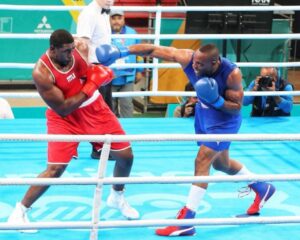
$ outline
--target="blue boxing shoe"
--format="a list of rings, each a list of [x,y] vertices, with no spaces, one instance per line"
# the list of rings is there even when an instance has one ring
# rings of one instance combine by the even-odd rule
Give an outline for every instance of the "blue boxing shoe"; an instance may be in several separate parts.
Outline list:
[[[248,208],[247,213],[249,215],[255,215],[259,214],[260,209],[262,208],[264,204],[274,193],[275,192],[275,188],[272,184],[264,182],[255,182],[253,183],[248,185],[249,188],[255,192],[256,196],[252,205]]]
[[[161,229],[157,229],[155,233],[160,236],[193,236],[196,232],[194,227],[192,226],[169,226]],[[188,208],[186,207],[184,207],[178,212],[177,219],[192,219],[194,218],[196,213]]]

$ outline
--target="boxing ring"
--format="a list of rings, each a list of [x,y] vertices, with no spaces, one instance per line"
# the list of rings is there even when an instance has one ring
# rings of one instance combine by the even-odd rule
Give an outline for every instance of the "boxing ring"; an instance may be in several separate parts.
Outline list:
[[[248,118],[244,120],[239,134],[223,136],[194,136],[193,120],[164,118],[156,119],[120,119],[121,123],[128,135],[124,136],[45,136],[46,126],[44,119],[28,119],[0,120],[0,183],[1,187],[0,216],[0,239],[45,239],[62,238],[75,240],[84,239],[155,239],[162,238],[154,235],[154,226],[194,224],[197,228],[197,235],[188,239],[249,239],[269,238],[273,240],[289,239],[300,235],[299,182],[300,178],[298,161],[300,148],[299,117],[278,117],[274,118]],[[229,177],[212,170],[211,177],[193,178],[194,159],[198,149],[194,140],[202,139],[214,141],[228,140],[234,141],[231,147],[231,158],[237,159],[258,175],[250,176]],[[72,161],[61,179],[35,179],[36,175],[45,169],[47,141],[82,141],[78,149],[79,158]],[[246,181],[263,180],[274,181],[277,191],[262,210],[260,216],[240,218],[236,216],[244,213],[253,200],[253,195],[238,199],[237,190],[246,185]],[[8,225],[6,221],[16,202],[21,199],[29,184],[54,184],[34,205],[29,215],[33,221],[27,226]],[[113,162],[107,161],[111,141],[123,141],[126,139],[131,140],[135,159],[130,179],[112,178]],[[126,192],[127,200],[141,213],[141,220],[127,221],[115,210],[106,207],[105,203],[111,183],[127,183]],[[173,220],[179,208],[185,204],[190,183],[195,181],[211,182],[209,189],[197,213],[196,220]],[[152,92],[115,93],[114,96],[122,97],[129,94],[136,96],[187,96],[195,93],[171,92],[158,92],[158,80],[157,69],[161,67],[178,67],[178,64],[161,64],[155,59],[153,64],[142,64],[143,67],[154,68]],[[300,34],[271,34],[253,35],[225,34],[228,39],[256,38],[299,39]],[[146,7],[144,11],[156,11],[159,20],[163,11],[208,11],[206,7]],[[96,139],[105,141],[101,162],[90,159],[90,146],[88,142]],[[222,38],[226,36],[200,34],[179,36],[175,35],[160,35],[157,31],[150,39],[154,39],[155,44],[159,44],[159,39],[170,38]],[[300,66],[300,62],[286,63],[238,63],[239,66]],[[274,7],[251,7],[254,11],[271,10],[300,10],[300,6]],[[32,68],[33,64],[11,63],[1,63],[0,68]],[[39,97],[36,93],[0,93],[1,97]],[[33,228],[41,230],[36,234],[21,234],[13,229]],[[42,10],[80,10],[81,7],[61,7],[47,8],[43,5]],[[0,34],[4,38],[26,38],[25,34]],[[29,38],[48,38],[49,35],[27,34]],[[249,11],[249,8],[232,7],[233,11]],[[255,95],[279,95],[279,93],[268,93],[260,92]],[[140,9],[132,7],[126,7],[126,11],[135,11]],[[11,5],[0,5],[0,9],[10,9]],[[220,11],[228,11],[228,8],[216,7]],[[156,29],[160,28],[160,22],[156,21]],[[294,91],[291,95],[300,95],[299,91]],[[35,9],[39,6],[29,6],[28,9]],[[281,92],[280,95],[291,94],[290,92]],[[119,67],[128,67],[129,65],[115,65]],[[138,36],[149,39],[149,35]],[[120,6],[115,9],[125,9]],[[142,66],[129,64],[136,67]]]
[[[146,182],[138,185],[127,184],[126,194],[129,202],[141,212],[141,220],[135,221],[126,221],[117,211],[106,207],[105,202],[110,186],[106,184],[114,182],[111,176],[114,163],[108,161],[106,174],[107,180],[104,187],[100,213],[99,234],[99,239],[119,239],[121,234],[123,239],[139,239],[143,237],[150,239],[159,239],[152,227],[141,227],[151,225],[156,226],[175,222],[174,217],[179,207],[184,205],[191,180],[193,173],[193,160],[197,150],[195,143],[187,140],[193,132],[193,121],[189,119],[121,119],[122,124],[132,140],[139,131],[139,139],[152,137],[152,141],[132,141],[135,160],[131,176],[134,183],[139,180]],[[236,179],[235,183],[228,182],[219,172],[212,171],[212,176],[217,184],[211,183],[208,191],[193,223],[197,224],[197,235],[190,239],[197,239],[202,236],[208,239],[217,239],[222,233],[222,238],[230,239],[243,236],[243,239],[256,239],[260,237],[275,239],[288,239],[299,234],[300,208],[298,202],[299,194],[299,164],[297,164],[300,148],[298,141],[240,141],[232,143],[231,152],[232,158],[237,159],[248,166],[250,170],[258,174],[254,179],[276,179],[274,183],[277,189],[276,193],[261,212],[261,216],[249,218],[238,218],[234,215],[242,214],[252,201],[253,195],[243,198],[238,198],[237,190],[246,185],[244,181],[240,182],[241,176]],[[79,158],[72,161],[63,177],[57,180],[70,180],[80,185],[70,185],[71,181],[65,186],[52,186],[47,193],[36,202],[33,208],[29,213],[34,220],[31,224],[45,228],[36,234],[24,234],[8,230],[0,232],[0,239],[51,239],[58,234],[61,238],[80,239],[87,239],[90,233],[90,229],[87,223],[91,221],[93,201],[93,194],[95,187],[98,161],[90,159],[90,145],[84,141],[79,148]],[[46,141],[33,142],[27,140],[34,138],[35,134],[45,133],[45,119],[17,119],[1,121],[0,136],[4,141],[3,133],[22,134],[25,141],[8,141],[16,136],[6,135],[6,141],[1,142],[0,160],[1,168],[0,183],[5,185],[14,181],[23,184],[29,179],[34,177],[44,169],[46,160]],[[285,140],[299,139],[298,130],[294,127],[299,123],[300,117],[291,118],[245,118],[238,138],[250,133],[259,134],[262,140],[264,134],[281,133],[283,128],[289,136],[282,136]],[[15,201],[21,198],[28,186],[1,186],[0,221],[0,228],[3,229],[6,219],[14,206]],[[160,141],[174,137],[174,133],[187,135],[176,136],[186,140],[176,141]],[[71,222],[75,225],[72,227],[84,229],[61,229]],[[170,184],[158,184],[160,177]],[[52,223],[56,225],[55,230],[48,229]],[[274,223],[269,225],[258,223]],[[88,181],[93,184],[87,186]]]

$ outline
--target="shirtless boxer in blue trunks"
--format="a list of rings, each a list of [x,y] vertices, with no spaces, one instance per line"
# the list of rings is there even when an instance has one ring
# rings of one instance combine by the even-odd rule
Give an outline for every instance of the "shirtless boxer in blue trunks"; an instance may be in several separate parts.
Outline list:
[[[195,51],[188,49],[178,49],[171,47],[156,46],[151,44],[137,44],[129,47],[120,49],[110,45],[102,45],[97,48],[96,52],[99,62],[108,65],[115,61],[118,58],[126,56],[130,54],[145,55],[179,63],[182,67],[189,80],[193,85],[199,100],[195,110],[195,132],[198,134],[234,134],[238,133],[242,120],[240,111],[243,99],[242,74],[238,67],[227,59],[219,56],[219,51],[215,45],[211,44],[205,45]],[[237,161],[230,158],[229,153],[230,142],[198,142],[199,150],[195,160],[194,176],[208,176],[211,165],[216,169],[230,175],[253,175],[244,165]],[[178,212],[177,219],[190,219],[194,218],[201,201],[205,194],[208,184],[206,183],[196,183],[191,186],[186,205]],[[247,211],[247,214],[252,215],[258,214],[263,205],[275,192],[275,187],[269,183],[263,182],[253,182],[248,185],[250,189],[254,191],[256,195],[254,201]],[[196,234],[194,226],[168,226],[168,227],[156,230],[156,234],[162,236],[184,236]]]

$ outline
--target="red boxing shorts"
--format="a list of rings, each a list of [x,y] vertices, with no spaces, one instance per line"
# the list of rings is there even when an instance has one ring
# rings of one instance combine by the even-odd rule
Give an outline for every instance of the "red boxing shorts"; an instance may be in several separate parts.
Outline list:
[[[48,134],[84,135],[102,135],[106,134],[119,135],[125,135],[125,133],[116,117],[104,102],[101,95],[94,102],[84,107],[81,107],[65,117],[61,117],[49,108],[46,113]],[[79,142],[48,142],[48,164],[68,164],[72,158],[78,156],[77,147],[78,149]],[[120,151],[130,147],[130,142],[111,142],[111,150]],[[96,150],[101,150],[104,143],[99,142],[95,143],[91,143]]]

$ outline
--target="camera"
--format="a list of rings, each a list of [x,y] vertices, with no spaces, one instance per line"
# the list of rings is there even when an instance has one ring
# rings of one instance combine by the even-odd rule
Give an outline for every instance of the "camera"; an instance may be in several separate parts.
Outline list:
[[[196,102],[193,103],[187,103],[183,105],[182,104],[181,112],[181,116],[184,116],[185,112],[185,110],[187,107],[192,108],[192,109],[189,115],[185,117],[190,117],[195,115],[195,110]]]
[[[195,110],[196,102],[193,103],[188,106],[191,107],[192,107],[192,111],[190,115],[189,114],[189,118],[190,116],[194,116],[195,114]]]
[[[258,84],[260,88],[263,88],[272,87],[272,83],[274,79],[272,77],[268,76],[261,76],[258,81]]]

